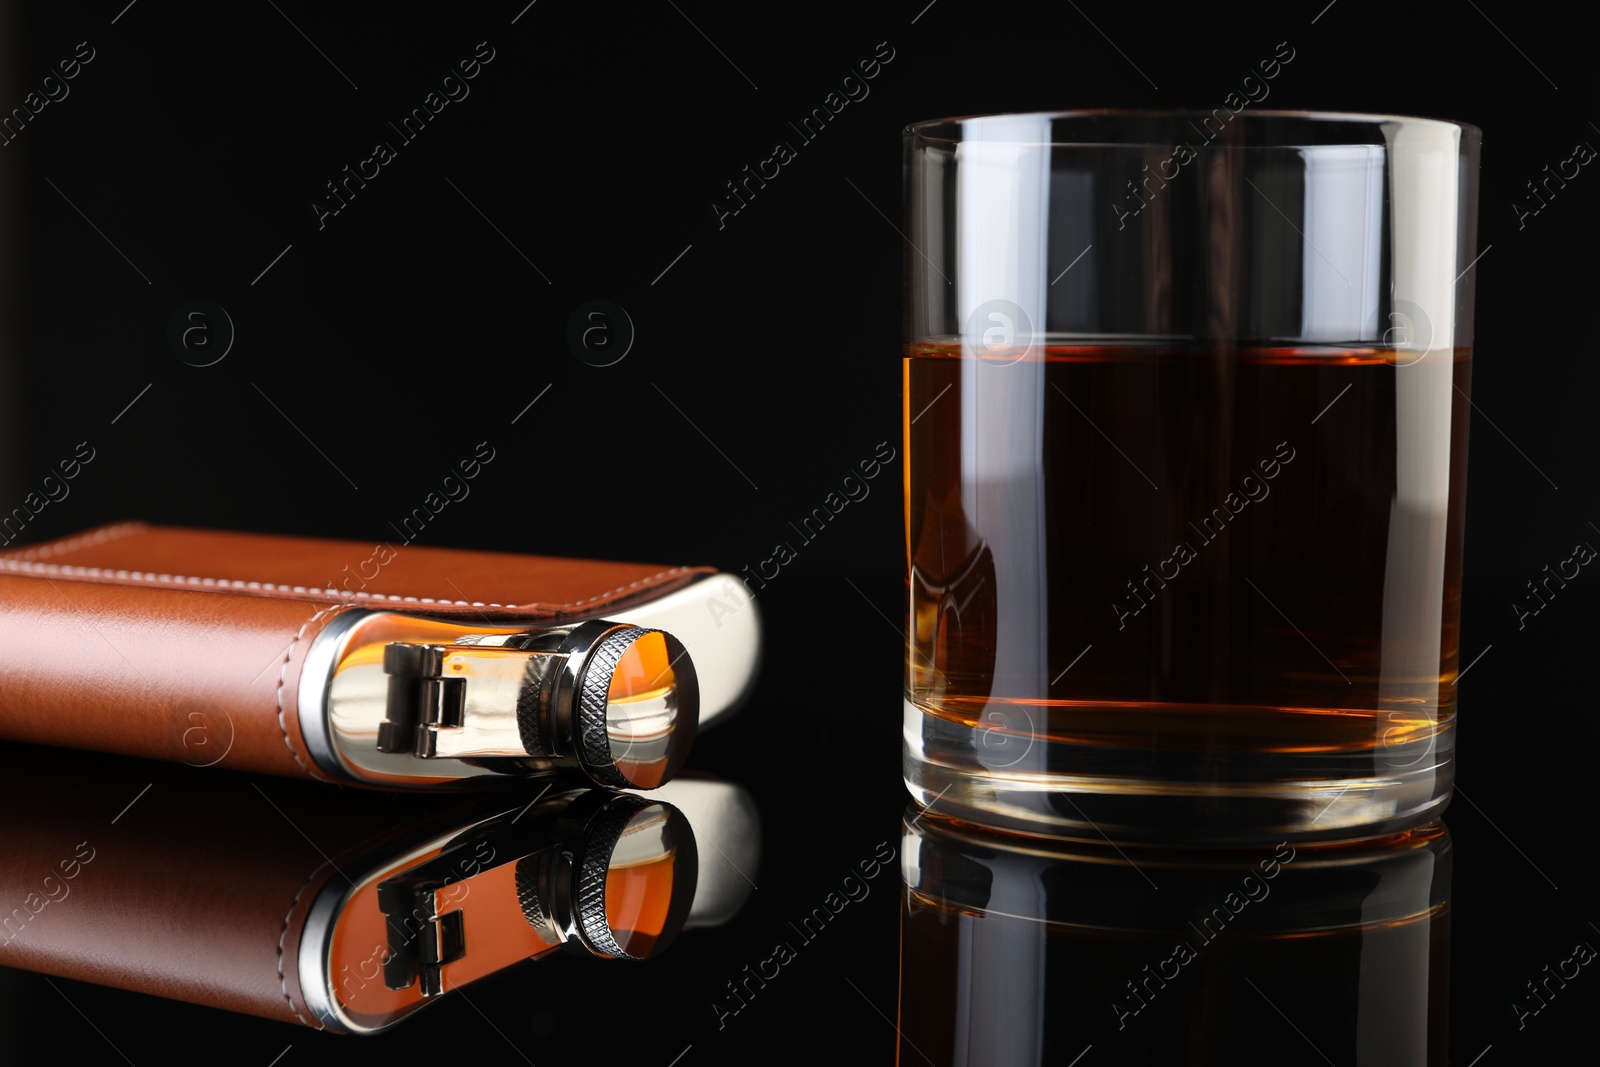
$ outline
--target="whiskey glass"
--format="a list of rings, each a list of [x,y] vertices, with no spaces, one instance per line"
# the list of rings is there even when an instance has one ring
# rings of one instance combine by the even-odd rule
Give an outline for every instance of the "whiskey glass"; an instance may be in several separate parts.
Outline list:
[[[1200,112],[1066,112],[939,119],[907,127],[904,395],[908,631],[904,709],[904,779],[916,800],[1066,835],[1225,841],[1388,832],[1434,817],[1448,800],[1453,770],[1466,448],[1470,385],[1479,130],[1459,123],[1409,117],[1254,110]]]

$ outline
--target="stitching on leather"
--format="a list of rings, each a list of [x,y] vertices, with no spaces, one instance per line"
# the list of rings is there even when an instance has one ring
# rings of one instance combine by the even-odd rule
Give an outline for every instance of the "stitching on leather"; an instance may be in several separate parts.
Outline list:
[[[295,649],[304,638],[308,629],[319,620],[343,610],[349,605],[332,605],[316,612],[301,627],[295,638],[285,650],[277,687],[277,720],[284,743],[295,763],[313,777],[323,780],[325,776],[307,765],[296,751],[287,732],[285,717],[284,691],[288,668]]]
[[[207,589],[287,593],[335,597],[344,600],[386,603],[413,603],[515,609],[523,605],[348,591],[339,589],[284,585],[277,583],[211,578],[33,562],[13,557],[0,557],[0,569],[28,573],[43,573],[92,579],[109,578],[152,584],[183,585]],[[685,572],[690,568],[672,567],[590,598],[553,605],[562,608],[579,607],[601,601]]]
[[[278,968],[283,994],[296,1018],[305,1023],[304,1019],[295,1007],[287,989],[286,977],[283,972],[284,944],[289,924],[299,900],[311,883],[322,870],[329,867],[349,881],[334,860],[328,859],[323,865],[314,870],[296,894],[285,917],[278,945]],[[406,816],[367,835],[358,841],[347,846],[337,853],[338,861],[348,863],[350,857],[357,857],[376,842],[392,837],[401,830],[409,828],[414,824],[411,816]],[[326,1031],[326,1026],[318,1022],[314,1028]]]
[[[298,1010],[287,988],[287,982],[284,970],[285,943],[290,921],[301,897],[323,867],[331,866],[331,862],[314,869],[296,893],[284,918],[277,949],[277,968],[282,994],[293,1015],[301,1024],[320,1030],[327,1029],[320,1021],[313,1023],[307,1021]]]
[[[573,607],[608,599],[615,595],[652,583],[659,579],[677,574],[688,569],[683,567],[673,567],[633,582],[625,586],[621,586],[584,601],[569,602],[559,606],[566,607]]]
[[[126,522],[105,527],[86,533],[24,549],[11,550],[5,554],[5,558],[16,560],[34,560],[73,551],[84,545],[96,545],[127,536],[146,528],[146,524],[139,522]]]

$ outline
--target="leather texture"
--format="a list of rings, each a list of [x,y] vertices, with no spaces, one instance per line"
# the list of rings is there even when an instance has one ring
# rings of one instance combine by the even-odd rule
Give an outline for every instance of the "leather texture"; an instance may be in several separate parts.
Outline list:
[[[304,746],[296,703],[300,668],[315,636],[338,614],[355,609],[389,609],[439,617],[551,622],[594,615],[646,601],[683,586],[712,568],[668,567],[462,550],[323,540],[121,523],[45,544],[0,553],[0,738],[274,774],[324,778]]]
[[[450,826],[485,802],[475,799],[344,791],[317,783],[218,775],[183,768],[9,744],[0,746],[0,810],[28,813],[10,823],[0,855],[0,964],[320,1028],[304,999],[298,976],[298,945],[306,914],[321,889],[368,873],[367,859]]]

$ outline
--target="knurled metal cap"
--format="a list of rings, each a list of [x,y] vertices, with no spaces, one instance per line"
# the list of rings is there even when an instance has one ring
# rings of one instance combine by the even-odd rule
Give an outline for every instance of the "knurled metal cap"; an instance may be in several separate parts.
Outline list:
[[[663,951],[683,927],[693,904],[698,878],[698,852],[688,819],[672,805],[629,794],[613,794],[587,819],[572,850],[570,866],[518,867],[516,886],[525,917],[539,930],[551,922],[572,932],[568,939],[594,955],[619,959],[646,959]],[[561,869],[571,877],[571,884],[559,888],[543,884],[544,872]],[[570,915],[555,914],[570,907]]]
[[[594,643],[580,665],[573,727],[579,760],[594,781],[619,788],[652,789],[665,783],[679,770],[690,751],[698,722],[698,685],[694,666],[682,644],[667,632],[619,624]]]

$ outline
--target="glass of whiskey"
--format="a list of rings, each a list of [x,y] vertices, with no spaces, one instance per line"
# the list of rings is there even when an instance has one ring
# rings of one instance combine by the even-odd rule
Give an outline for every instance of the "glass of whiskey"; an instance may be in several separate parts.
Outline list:
[[[1068,836],[1233,841],[1391,832],[1435,817],[1449,799],[1453,769],[1465,474],[1471,364],[1479,130],[1421,117],[1261,111],[1241,101],[1238,110],[1016,114],[928,121],[906,128],[906,330],[903,362],[907,561],[903,775],[915,799]]]

